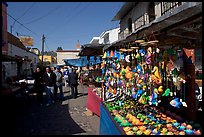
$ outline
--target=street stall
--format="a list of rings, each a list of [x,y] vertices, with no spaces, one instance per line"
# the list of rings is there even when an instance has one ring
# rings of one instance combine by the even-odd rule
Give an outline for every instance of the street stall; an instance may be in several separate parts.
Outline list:
[[[200,125],[186,118],[187,108],[188,106],[186,102],[188,101],[186,93],[190,81],[189,75],[192,73],[192,60],[185,54],[184,49],[180,49],[179,47],[160,47],[158,44],[159,42],[153,34],[148,37],[134,41],[121,43],[116,46],[108,46],[104,52],[103,56],[103,60],[101,64],[102,74],[104,81],[104,102],[101,102],[100,132],[100,134],[115,134],[138,135],[201,135],[201,129]]]
[[[103,53],[103,47],[106,45],[102,44],[94,45],[90,44],[86,44],[81,46],[81,50],[79,54],[80,58],[78,59],[74,59],[64,60],[66,64],[66,65],[73,66],[85,67],[87,69],[82,69],[80,73],[81,73],[80,78],[80,82],[83,84],[87,84],[88,86],[87,91],[88,89],[88,97],[86,105],[87,109],[92,113],[98,115],[96,116],[100,116],[100,103],[102,100],[103,91],[101,87],[102,87],[102,73],[100,67],[100,66],[102,59],[101,57]]]

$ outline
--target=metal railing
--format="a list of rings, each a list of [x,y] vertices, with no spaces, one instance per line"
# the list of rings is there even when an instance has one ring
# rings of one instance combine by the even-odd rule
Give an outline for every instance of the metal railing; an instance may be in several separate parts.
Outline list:
[[[183,4],[181,3],[183,2],[161,2],[161,15],[163,15],[177,7]]]

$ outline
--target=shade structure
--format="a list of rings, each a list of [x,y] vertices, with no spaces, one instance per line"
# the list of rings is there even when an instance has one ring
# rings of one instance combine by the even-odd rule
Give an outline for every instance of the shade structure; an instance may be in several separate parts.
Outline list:
[[[64,61],[67,66],[83,67],[88,66],[94,66],[92,65],[100,64],[101,63],[100,56],[96,56],[96,60],[95,61],[94,56],[90,56],[90,59],[88,60],[87,56],[81,56],[80,58],[76,59],[65,59]]]
[[[103,47],[111,44],[86,44],[81,46],[81,50],[79,54],[79,56],[94,56],[103,55],[104,54],[103,51]]]

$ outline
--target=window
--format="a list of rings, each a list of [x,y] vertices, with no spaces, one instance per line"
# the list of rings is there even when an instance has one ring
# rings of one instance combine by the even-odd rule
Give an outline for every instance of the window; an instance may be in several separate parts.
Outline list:
[[[176,7],[180,6],[182,3],[183,2],[161,2],[161,14],[163,15],[170,11]]]
[[[130,17],[128,20],[128,27],[129,33],[132,33],[132,19]]]
[[[155,18],[155,9],[154,5],[155,7],[154,2],[150,2],[148,10],[149,20],[149,22],[153,21]]]

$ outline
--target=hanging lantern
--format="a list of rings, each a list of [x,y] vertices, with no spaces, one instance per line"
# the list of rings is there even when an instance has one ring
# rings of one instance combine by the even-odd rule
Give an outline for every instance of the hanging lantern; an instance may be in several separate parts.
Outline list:
[[[102,58],[106,58],[107,57],[107,53],[105,52]]]
[[[118,55],[116,50],[114,50],[114,58],[118,58]]]
[[[117,59],[120,60],[121,58],[121,53],[119,52],[117,52]]]
[[[110,56],[107,56],[111,58],[114,57],[114,53],[112,49],[110,53]]]
[[[110,57],[110,51],[107,51],[106,57],[108,57],[106,58]]]

